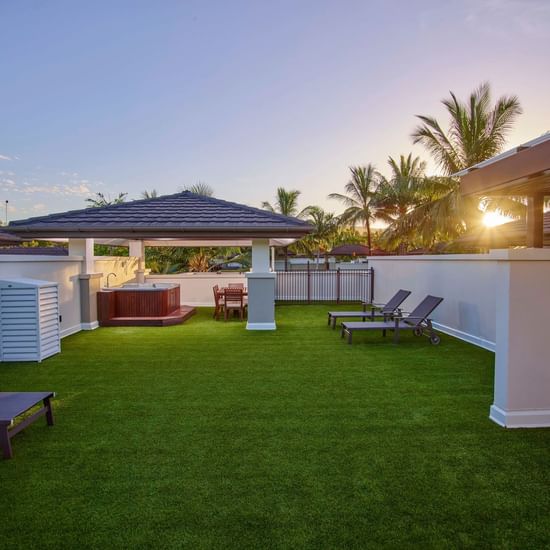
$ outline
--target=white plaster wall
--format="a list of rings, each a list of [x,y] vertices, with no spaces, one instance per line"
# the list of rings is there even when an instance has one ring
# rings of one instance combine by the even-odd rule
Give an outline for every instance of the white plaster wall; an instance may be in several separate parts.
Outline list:
[[[497,299],[496,284],[498,263],[498,250],[489,254],[369,257],[369,267],[374,267],[374,302],[385,302],[400,288],[410,290],[413,294],[404,302],[404,309],[409,312],[428,294],[444,297],[444,302],[434,311],[433,318],[438,329],[478,345],[494,351],[496,338],[496,303]]]
[[[102,273],[101,281],[100,283],[102,287],[105,287],[107,283],[107,275],[112,272],[116,274],[116,277],[112,276],[110,278],[109,284],[112,286],[118,286],[124,283],[135,279],[135,272],[138,268],[138,258],[135,257],[97,256],[95,258],[95,272]]]
[[[176,283],[180,285],[180,301],[182,305],[199,306],[214,306],[213,291],[213,286],[217,284],[220,288],[226,286],[230,283],[240,283],[247,284],[246,278],[244,273],[229,273],[221,272],[219,273],[184,273],[172,275],[149,275],[145,278],[147,282],[164,282]]]
[[[0,255],[0,279],[8,278],[30,278],[49,281],[58,283],[59,289],[61,324],[61,338],[81,330],[80,297],[79,276],[83,258],[78,256],[68,257],[43,256]]]
[[[505,308],[499,308],[498,322],[499,340],[502,344],[497,355],[497,372],[495,382],[495,404],[504,410],[515,411],[536,409],[543,410],[550,416],[550,369],[548,357],[548,328],[550,324],[550,293],[547,288],[550,277],[550,261],[511,261],[502,265],[504,290],[508,292],[509,302]]]

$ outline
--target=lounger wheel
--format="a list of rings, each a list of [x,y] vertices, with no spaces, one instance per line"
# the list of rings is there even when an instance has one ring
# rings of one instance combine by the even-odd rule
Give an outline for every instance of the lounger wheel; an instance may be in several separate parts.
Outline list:
[[[420,327],[415,327],[413,331],[414,335],[417,336],[422,336],[423,332],[423,329]]]
[[[433,345],[437,345],[439,344],[441,340],[440,336],[436,334],[432,334],[430,337],[430,343]]]

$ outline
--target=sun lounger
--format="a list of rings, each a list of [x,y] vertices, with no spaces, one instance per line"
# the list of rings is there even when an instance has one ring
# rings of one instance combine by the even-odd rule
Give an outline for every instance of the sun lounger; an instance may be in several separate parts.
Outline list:
[[[393,320],[389,321],[361,322],[347,322],[342,324],[341,337],[347,336],[348,343],[352,344],[352,335],[354,331],[375,330],[381,330],[384,337],[389,329],[394,331],[394,341],[396,344],[399,340],[399,333],[403,330],[412,330],[416,336],[427,335],[431,343],[435,345],[439,344],[440,338],[434,331],[431,320],[429,316],[442,301],[443,298],[428,295],[411,313],[405,316],[394,316]]]
[[[11,438],[42,416],[46,416],[47,424],[54,425],[51,401],[55,394],[52,392],[0,392],[0,446],[6,459],[12,458]],[[14,420],[33,407],[41,403],[41,401],[43,406],[38,410],[18,423],[13,427]]]
[[[411,293],[411,291],[401,289],[385,304],[371,304],[363,303],[363,311],[338,311],[328,312],[328,325],[335,329],[338,318],[352,318],[359,317],[364,322],[368,319],[373,320],[376,318],[381,318],[385,321],[391,319],[402,303]],[[369,311],[366,310],[367,305],[373,308]]]

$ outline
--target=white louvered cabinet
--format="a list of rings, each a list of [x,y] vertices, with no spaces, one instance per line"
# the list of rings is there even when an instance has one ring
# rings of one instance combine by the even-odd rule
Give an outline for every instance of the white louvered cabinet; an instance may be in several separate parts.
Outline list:
[[[60,352],[59,299],[57,283],[31,279],[12,279],[10,280],[0,280],[0,361],[41,361],[50,356]]]

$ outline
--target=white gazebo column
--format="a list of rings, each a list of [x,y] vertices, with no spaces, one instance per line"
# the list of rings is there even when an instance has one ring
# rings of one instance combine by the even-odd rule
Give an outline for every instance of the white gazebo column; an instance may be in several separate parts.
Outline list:
[[[550,291],[548,285],[550,278],[550,250],[536,249],[522,249],[524,250],[492,251],[493,254],[500,252],[503,258],[498,263],[497,277],[495,282],[497,304],[494,402],[490,410],[490,418],[500,425],[511,428],[530,427],[550,427],[550,365],[548,348],[550,320]]]
[[[136,276],[136,283],[145,283],[145,250],[144,241],[140,240],[136,240],[134,241],[129,241],[129,257],[138,257],[138,269],[134,272]]]
[[[276,274],[270,270],[270,260],[269,239],[254,239],[252,242],[252,268],[250,272],[246,274],[248,290],[248,315],[247,330],[276,330],[275,317],[275,294]]]
[[[78,239],[69,238],[68,247],[70,256],[83,256],[81,274],[79,275],[80,295],[81,328],[85,330],[91,330],[98,327],[97,308],[97,293],[100,289],[100,284],[102,273],[96,273],[95,267],[94,246],[94,238]]]

